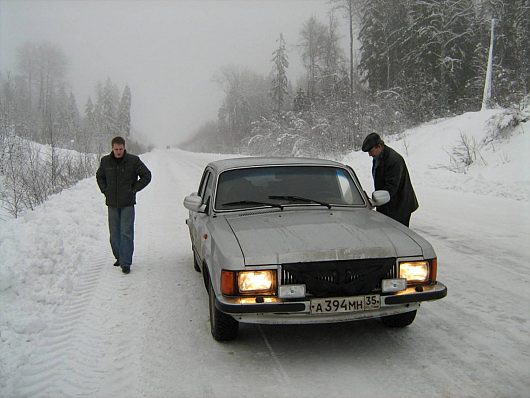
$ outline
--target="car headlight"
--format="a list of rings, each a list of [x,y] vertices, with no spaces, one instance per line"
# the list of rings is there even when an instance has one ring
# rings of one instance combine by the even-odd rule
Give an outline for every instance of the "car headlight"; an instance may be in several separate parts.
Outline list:
[[[271,271],[250,271],[248,272],[242,272],[238,273],[238,283],[239,291],[243,293],[254,292],[270,291],[273,285],[274,277]]]
[[[399,265],[399,274],[400,278],[405,278],[408,284],[424,283],[429,281],[430,273],[430,265],[429,261],[409,261],[405,262],[401,262]]]
[[[231,296],[238,295],[275,295],[277,283],[276,280],[276,270],[265,270],[239,271],[232,271],[222,270],[221,286],[221,290],[223,294]]]

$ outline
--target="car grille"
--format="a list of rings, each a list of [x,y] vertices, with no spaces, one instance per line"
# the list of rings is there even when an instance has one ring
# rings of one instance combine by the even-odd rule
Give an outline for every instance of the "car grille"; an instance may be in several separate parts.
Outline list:
[[[382,259],[369,259],[334,261],[282,264],[281,273],[281,284],[305,284],[307,293],[316,297],[345,296],[368,294],[380,289],[382,279],[397,277],[396,258],[384,258]]]

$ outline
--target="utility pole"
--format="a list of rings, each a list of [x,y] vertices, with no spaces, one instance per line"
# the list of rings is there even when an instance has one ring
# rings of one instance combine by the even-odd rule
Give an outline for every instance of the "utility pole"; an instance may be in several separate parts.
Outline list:
[[[493,55],[494,39],[494,35],[495,19],[493,18],[491,22],[491,32],[489,53],[488,60],[484,89],[483,95],[482,106],[481,110],[485,110],[490,108],[492,104],[491,95],[492,97],[493,75]]]

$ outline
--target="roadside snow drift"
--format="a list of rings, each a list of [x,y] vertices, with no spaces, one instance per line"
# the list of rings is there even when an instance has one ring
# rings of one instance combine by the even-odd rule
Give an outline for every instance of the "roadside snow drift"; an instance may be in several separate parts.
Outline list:
[[[438,255],[438,278],[449,287],[447,298],[422,305],[414,324],[402,330],[389,329],[374,321],[330,325],[242,326],[238,341],[220,345],[210,336],[206,295],[201,276],[194,271],[186,220],[187,212],[181,204],[184,196],[196,190],[206,162],[228,156],[157,150],[141,156],[153,173],[153,182],[138,195],[135,255],[131,275],[124,275],[112,265],[104,202],[94,179],[85,180],[17,219],[2,219],[0,225],[0,397],[54,397],[77,396],[104,397],[274,397],[413,396],[444,397],[527,397],[530,390],[530,244],[530,126],[527,122],[500,133],[491,126],[492,117],[502,121],[506,114],[496,109],[433,122],[384,140],[405,156],[421,208],[412,216],[411,227],[432,243]],[[371,159],[363,152],[353,152],[342,160],[356,170],[367,192],[372,192]]]

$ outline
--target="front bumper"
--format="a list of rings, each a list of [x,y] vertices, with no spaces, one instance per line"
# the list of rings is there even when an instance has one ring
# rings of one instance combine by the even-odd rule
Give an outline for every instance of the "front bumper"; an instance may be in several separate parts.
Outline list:
[[[412,311],[419,308],[421,302],[441,299],[447,295],[447,287],[438,281],[435,285],[416,287],[410,287],[403,291],[392,294],[381,295],[381,309],[357,312],[349,312],[326,314],[310,314],[310,299],[296,299],[287,301],[279,298],[267,298],[262,304],[251,298],[236,298],[224,297],[220,300],[216,298],[216,306],[218,310],[232,316],[240,322],[257,323],[325,323],[374,318]]]

